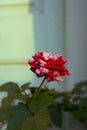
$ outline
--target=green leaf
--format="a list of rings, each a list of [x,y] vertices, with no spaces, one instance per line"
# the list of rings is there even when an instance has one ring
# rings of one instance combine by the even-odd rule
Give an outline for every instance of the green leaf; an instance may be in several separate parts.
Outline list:
[[[22,124],[26,119],[28,115],[28,110],[27,110],[25,105],[23,103],[19,103],[18,105],[13,107],[13,113],[11,117],[9,118],[7,128],[6,130],[21,130],[21,126]]]
[[[9,83],[6,83],[0,86],[0,92],[7,92],[8,93],[8,97],[11,101],[15,99],[17,99],[25,101],[27,100],[27,97],[26,96],[22,94],[22,92],[17,84],[12,82],[7,82]],[[21,86],[24,87],[25,87],[25,85]],[[29,84],[28,82],[27,85]],[[23,87],[23,89],[24,89],[24,88]]]
[[[87,110],[82,109],[84,110],[73,111],[72,113],[74,117],[80,121],[85,122],[87,119]]]
[[[86,97],[81,99],[80,100],[80,106],[86,108],[87,110],[87,98]]]
[[[27,89],[29,89],[29,85],[32,83],[29,82],[24,84],[21,86],[21,88],[23,91]]]
[[[51,104],[53,100],[53,97],[49,95],[42,93],[41,94],[35,97],[32,97],[31,100],[29,98],[28,103],[28,107],[31,112],[37,112],[41,110],[43,110]]]
[[[72,89],[73,93],[78,94],[84,94],[85,92],[86,91],[82,88],[87,87],[87,81],[82,81],[84,82],[80,82],[76,84],[75,85],[74,89],[73,90]]]
[[[83,81],[80,82],[75,84],[77,86],[82,86],[80,87],[87,86],[87,80]]]
[[[62,126],[63,114],[61,108],[62,107],[54,106],[49,108],[48,108],[52,121],[56,126],[61,127]]]
[[[22,91],[19,92],[14,95],[14,99],[18,99],[22,101],[25,101],[29,98],[20,92]]]
[[[20,91],[20,90],[17,84],[12,82],[7,82],[9,83],[6,83],[0,86],[0,92],[8,92],[8,95],[10,99],[13,99],[14,95],[19,91]]]
[[[4,97],[1,103],[2,103],[2,107],[4,107],[11,106],[11,102],[9,98],[8,97]]]
[[[82,90],[81,86],[77,86],[71,91],[75,94],[76,94],[80,95],[78,94],[84,94],[84,90]]]
[[[63,106],[63,110],[67,111],[71,111],[73,109],[73,105],[72,104],[68,99],[64,99],[62,105]]]
[[[2,101],[2,106],[0,108],[0,122],[1,122],[8,119],[12,112],[11,103],[8,98],[4,98]]]
[[[73,108],[71,112],[74,117],[78,120],[85,123],[85,122],[87,119],[87,104],[83,104],[85,103],[85,99],[83,102],[81,101],[78,106],[77,104],[76,107],[74,105],[74,110]],[[82,100],[82,99],[81,98],[81,100]]]
[[[27,118],[27,120],[23,123],[22,128],[22,130],[45,130],[49,124],[50,122],[50,118],[48,114],[49,113],[43,112],[39,112],[41,113],[38,113],[31,117]]]
[[[8,118],[11,114],[12,112],[12,108],[9,106],[5,108],[1,107],[3,108],[0,108],[0,122],[1,122],[8,119]]]

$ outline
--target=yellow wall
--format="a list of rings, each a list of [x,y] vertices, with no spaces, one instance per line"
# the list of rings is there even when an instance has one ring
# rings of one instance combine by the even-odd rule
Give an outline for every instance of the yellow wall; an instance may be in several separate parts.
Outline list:
[[[13,7],[8,7],[4,6],[2,7],[3,4],[13,4],[21,2],[23,2],[27,3],[27,1],[19,0],[20,1],[16,0],[15,2],[10,0],[4,0],[0,1],[0,82],[9,81],[14,81],[18,82],[22,81],[31,80],[33,75],[32,72],[30,72],[28,65],[18,65],[14,64],[16,63],[20,62],[27,63],[28,60],[31,55],[34,54],[34,44],[33,27],[33,15],[28,12],[29,6]],[[8,64],[8,65],[5,63],[12,63],[15,62],[12,65]]]

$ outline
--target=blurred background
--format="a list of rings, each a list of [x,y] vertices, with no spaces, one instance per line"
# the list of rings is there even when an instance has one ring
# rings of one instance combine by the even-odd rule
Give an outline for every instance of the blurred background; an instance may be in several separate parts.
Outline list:
[[[21,84],[30,81],[34,85],[38,85],[41,80],[42,79],[37,79],[37,78],[31,71],[30,73],[29,67],[27,63],[31,56],[38,51],[55,52],[62,55],[66,58],[68,59],[68,61],[67,68],[70,70],[71,76],[65,79],[65,81],[61,86],[61,87],[56,83],[49,84],[52,88],[55,84],[56,89],[60,91],[64,91],[71,90],[73,87],[75,83],[82,81],[87,80],[87,57],[86,59],[87,46],[87,0],[0,0],[0,82],[1,84],[5,82],[12,81],[17,82],[15,83]],[[81,130],[85,130],[85,127],[79,124],[78,127],[74,125],[75,123],[76,122],[70,120],[70,117],[66,115],[65,118],[65,122],[63,128],[60,129],[62,130],[77,129]]]

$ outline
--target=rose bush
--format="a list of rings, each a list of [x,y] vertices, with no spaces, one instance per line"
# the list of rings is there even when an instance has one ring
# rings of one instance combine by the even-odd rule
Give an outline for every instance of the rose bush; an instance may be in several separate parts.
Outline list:
[[[59,104],[58,102],[54,102],[59,98],[57,97],[70,97],[70,92],[69,94],[65,92],[66,93],[61,93],[57,91],[54,89],[50,89],[46,86],[44,89],[43,85],[45,80],[48,82],[56,81],[59,82],[63,82],[63,76],[69,76],[70,74],[69,72],[64,65],[68,61],[61,55],[59,55],[55,53],[39,52],[37,52],[33,57],[33,59],[30,59],[28,62],[31,68],[30,68],[40,79],[40,77],[44,77],[41,83],[38,87],[31,86],[30,82],[28,83],[26,83],[20,86],[18,84],[11,82],[10,82],[0,85],[0,92],[7,92],[7,97],[5,97],[2,101],[2,105],[0,108],[0,122],[4,123],[4,121],[7,125],[6,130],[44,130],[48,127],[51,122],[52,121],[56,126],[61,127],[62,123],[62,107],[64,108],[63,104]],[[29,90],[29,93],[26,93],[27,90]]]

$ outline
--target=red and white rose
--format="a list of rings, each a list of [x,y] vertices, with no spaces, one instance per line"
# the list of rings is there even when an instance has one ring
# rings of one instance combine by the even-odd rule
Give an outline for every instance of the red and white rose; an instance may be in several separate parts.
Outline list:
[[[45,77],[45,78],[47,82],[55,81],[62,82],[64,81],[62,77],[65,76],[69,76],[70,74],[68,70],[67,70],[65,66],[64,66],[67,61],[64,57],[63,59],[63,56],[55,53],[39,52],[37,52],[33,57],[32,55],[33,59],[29,60],[28,63],[31,67],[30,69],[39,77]]]

